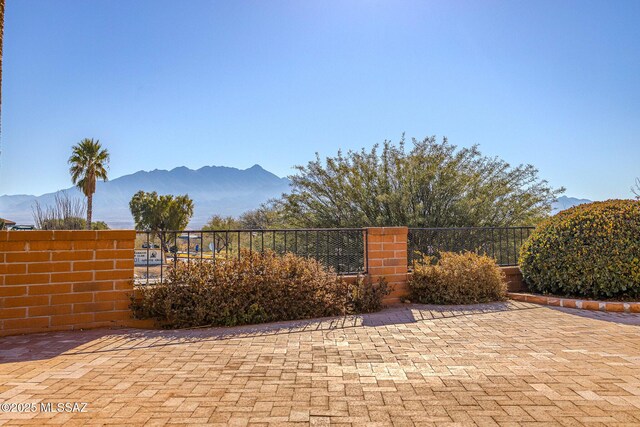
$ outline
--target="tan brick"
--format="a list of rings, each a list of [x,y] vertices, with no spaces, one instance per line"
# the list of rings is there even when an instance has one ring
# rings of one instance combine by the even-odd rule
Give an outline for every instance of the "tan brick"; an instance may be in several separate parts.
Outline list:
[[[8,308],[13,307],[26,307],[44,305],[48,305],[50,301],[49,295],[34,295],[30,296],[11,297],[5,298],[0,302],[0,307]]]
[[[94,318],[94,313],[81,313],[79,314],[70,314],[54,316],[51,317],[51,326],[68,325],[78,325],[89,324],[93,322]]]
[[[133,270],[111,270],[107,271],[95,271],[95,280],[110,280],[129,279],[133,279]]]
[[[51,255],[51,261],[65,261],[88,260],[92,260],[96,252],[92,250],[72,250],[74,251],[69,251],[53,252]]]
[[[121,260],[115,261],[115,269],[128,269],[133,270],[134,268],[134,263],[133,259],[129,260]]]
[[[96,239],[96,232],[92,230],[55,230],[53,236],[53,240],[62,240],[73,241],[88,240],[92,241]]]
[[[96,251],[95,258],[96,260],[105,259],[121,259],[125,260],[132,259],[134,255],[134,251],[127,249],[121,249],[117,250],[104,250]]]
[[[124,300],[129,301],[129,297],[127,292],[123,291],[107,291],[105,292],[95,292],[95,301],[109,301]]]
[[[4,308],[0,309],[0,319],[24,318],[26,317],[26,308]]]
[[[73,305],[73,313],[93,313],[103,311],[110,311],[114,310],[114,301],[103,301],[101,302],[81,303],[77,303]]]
[[[113,290],[113,282],[107,281],[109,282],[95,282],[77,283],[73,284],[73,292],[88,292],[105,291],[109,291]]]
[[[51,295],[51,305],[63,304],[67,304],[87,302],[93,302],[94,298],[94,292],[74,292],[72,293]]]
[[[37,273],[60,272],[67,272],[71,270],[71,262],[48,262],[46,263],[32,263],[28,264],[28,273]]]
[[[73,245],[71,241],[36,241],[34,242],[28,242],[28,246],[30,251],[48,251],[69,250],[73,250]]]
[[[50,274],[35,274],[13,275],[5,275],[5,285],[23,285],[21,284],[30,285],[44,284],[50,282]]]
[[[584,301],[582,305],[582,308],[588,310],[598,311],[599,309],[599,302],[595,301]]]
[[[607,302],[606,305],[606,311],[611,312],[624,312],[624,304],[622,303]]]
[[[58,315],[63,315],[72,313],[72,307],[69,303],[65,305],[59,305],[37,306],[29,307],[28,312],[29,317],[45,316]]]
[[[0,274],[4,275],[9,274],[25,274],[27,270],[27,266],[26,264],[18,263],[13,263],[9,264],[5,263],[6,264],[0,264]]]
[[[133,240],[118,240],[116,243],[116,249],[134,249],[135,245],[135,241]]]
[[[27,247],[27,243],[23,241],[19,241],[21,242],[0,242],[0,251],[6,252],[10,252],[25,251],[26,247]]]
[[[47,317],[37,317],[33,318],[9,319],[3,321],[3,329],[8,330],[14,330],[19,331],[24,333],[33,332],[39,332],[45,329],[49,326],[50,319]]]
[[[94,273],[92,272],[68,272],[64,273],[51,273],[51,283],[66,283],[73,282],[92,281]]]
[[[102,270],[113,269],[114,265],[114,261],[108,260],[101,261],[77,261],[73,263],[73,271],[85,271]]]
[[[5,255],[6,261],[11,263],[16,262],[40,262],[49,261],[51,257],[51,252],[47,251],[45,252],[20,252],[8,253]]]
[[[27,286],[12,286],[2,285],[4,286],[0,286],[0,297],[7,297],[16,296],[27,295]]]
[[[99,312],[95,313],[95,322],[108,321],[125,321],[131,319],[131,311],[109,311],[107,312]]]
[[[71,284],[44,284],[42,285],[33,285],[28,288],[29,295],[34,295],[55,294],[66,293],[71,292]]]

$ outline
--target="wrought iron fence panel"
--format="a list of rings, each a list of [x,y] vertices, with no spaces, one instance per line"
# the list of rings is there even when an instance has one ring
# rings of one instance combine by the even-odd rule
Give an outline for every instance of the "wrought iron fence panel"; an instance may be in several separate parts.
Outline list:
[[[409,228],[408,235],[408,260],[410,266],[421,254],[435,257],[441,251],[459,252],[457,253],[468,251],[493,257],[500,266],[510,266],[517,265],[520,246],[529,236],[534,227],[466,227],[464,228]]]
[[[252,252],[272,251],[280,255],[291,253],[301,256],[315,259],[325,266],[332,268],[339,274],[353,274],[366,273],[365,249],[367,236],[367,229],[279,229],[275,230],[215,230],[152,232],[138,231],[135,246],[135,283],[140,284],[151,284],[164,281],[168,266],[183,262],[189,263],[196,261],[221,262],[233,258],[240,259],[245,251]]]

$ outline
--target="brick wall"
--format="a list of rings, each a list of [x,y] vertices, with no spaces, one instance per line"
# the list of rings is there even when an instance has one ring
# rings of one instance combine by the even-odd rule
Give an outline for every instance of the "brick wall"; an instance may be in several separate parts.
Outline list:
[[[366,255],[368,263],[368,271],[370,279],[375,283],[380,277],[384,277],[387,281],[391,289],[391,293],[387,296],[383,302],[387,304],[399,302],[401,298],[408,295],[407,280],[408,267],[407,254],[407,247],[408,227],[380,227],[378,228],[368,228]]]
[[[129,298],[132,289],[135,231],[109,231],[0,231],[0,335],[59,330],[102,327],[121,324],[130,319]]]
[[[110,231],[0,231],[0,336],[24,333],[115,326],[132,326],[151,327],[153,322],[132,321],[129,306],[129,297],[133,291],[134,253],[135,231]],[[374,282],[384,276],[393,291],[384,300],[385,305],[396,303],[409,294],[408,287],[407,243],[408,227],[380,227],[368,229],[365,253],[367,260],[369,277]],[[505,267],[509,291],[523,291],[522,276],[518,267]]]

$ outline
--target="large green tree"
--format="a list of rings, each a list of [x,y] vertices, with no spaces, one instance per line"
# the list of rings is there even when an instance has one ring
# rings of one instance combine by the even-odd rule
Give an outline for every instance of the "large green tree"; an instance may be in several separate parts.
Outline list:
[[[260,230],[276,228],[284,228],[285,225],[282,220],[280,212],[272,206],[268,204],[264,204],[255,209],[247,211],[240,215],[238,219],[239,228],[246,229]]]
[[[240,223],[238,220],[231,216],[224,217],[219,215],[213,215],[203,227],[202,229],[206,231],[217,231],[236,230],[242,228]],[[216,252],[220,252],[228,248],[235,236],[232,234],[223,232],[219,233],[212,233],[213,244]]]
[[[164,251],[167,252],[167,239],[166,232],[184,230],[187,226],[193,214],[194,208],[193,201],[189,198],[188,194],[176,196],[170,195],[158,195],[157,192],[149,192],[139,191],[132,198],[130,202],[130,210],[134,219],[135,227],[138,230],[153,232],[160,240]]]
[[[91,230],[92,210],[93,195],[96,190],[96,183],[98,179],[107,180],[107,170],[110,156],[107,150],[103,148],[98,140],[88,139],[84,139],[79,143],[72,147],[72,153],[68,160],[72,182],[80,189],[87,198],[87,210],[86,229]]]
[[[549,214],[552,203],[565,189],[552,189],[546,181],[539,178],[537,169],[530,165],[511,166],[501,159],[482,155],[477,147],[459,148],[449,143],[445,137],[440,143],[433,137],[412,141],[411,148],[407,148],[403,137],[398,145],[386,140],[381,147],[376,145],[370,150],[350,151],[345,155],[339,151],[336,157],[329,157],[323,162],[318,155],[305,166],[296,166],[298,173],[290,177],[293,190],[275,202],[289,223],[300,226],[317,227],[405,226],[416,227],[500,226],[531,225]]]

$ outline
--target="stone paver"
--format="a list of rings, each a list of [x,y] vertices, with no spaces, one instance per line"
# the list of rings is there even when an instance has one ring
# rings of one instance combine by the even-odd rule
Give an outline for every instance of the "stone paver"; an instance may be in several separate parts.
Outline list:
[[[87,413],[57,413],[38,411],[29,413],[0,412],[0,424],[71,425],[244,425],[380,426],[465,425],[640,425],[640,315],[585,314],[574,311],[512,302],[468,307],[402,306],[371,315],[245,327],[172,331],[100,330],[0,338],[0,403],[33,403],[88,402]]]

